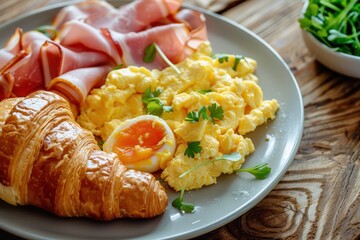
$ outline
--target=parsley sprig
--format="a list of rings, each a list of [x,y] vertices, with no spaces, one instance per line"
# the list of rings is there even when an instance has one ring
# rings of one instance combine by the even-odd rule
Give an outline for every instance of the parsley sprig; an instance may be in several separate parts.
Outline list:
[[[217,105],[214,103],[208,107],[208,109],[210,113],[210,122],[211,120],[212,124],[215,124],[215,119],[217,119],[222,120],[224,116],[224,113],[222,107]]]
[[[199,122],[201,118],[204,120],[210,120],[212,124],[215,124],[215,119],[223,120],[224,114],[222,107],[218,105],[215,103],[214,103],[212,104],[206,108],[207,107],[203,106],[197,111],[193,111],[189,112],[186,116],[185,121],[189,121],[191,123]],[[209,115],[208,113],[207,111],[209,111]]]
[[[170,106],[165,106],[162,102],[158,97],[161,93],[161,90],[159,89],[154,90],[156,91],[151,91],[150,87],[149,89],[148,87],[143,94],[142,97],[142,101],[146,106],[146,113],[152,115],[161,116],[164,111],[166,112],[170,112],[173,111],[172,107]]]
[[[200,141],[196,141],[192,142],[188,142],[187,144],[187,148],[184,153],[185,156],[192,158],[194,158],[196,153],[200,153],[202,151],[202,147],[200,145]]]
[[[209,116],[207,113],[206,107],[204,106],[203,106],[196,112],[197,111],[192,111],[187,114],[185,120],[185,121],[189,121],[191,123],[199,122],[199,121],[201,117],[205,120],[208,120]]]

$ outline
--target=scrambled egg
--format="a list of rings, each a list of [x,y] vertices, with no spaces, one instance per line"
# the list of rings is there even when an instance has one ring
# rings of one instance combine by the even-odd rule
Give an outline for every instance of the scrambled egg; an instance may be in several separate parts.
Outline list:
[[[266,123],[268,119],[274,119],[279,106],[276,100],[263,100],[263,93],[258,84],[258,80],[254,72],[256,68],[256,60],[232,55],[211,56],[212,50],[210,44],[206,43],[200,46],[197,52],[182,62],[176,65],[182,74],[177,74],[174,68],[169,67],[161,71],[132,66],[109,72],[106,82],[101,88],[95,89],[89,94],[77,120],[84,128],[88,129],[105,141],[115,128],[123,121],[146,114],[146,109],[142,100],[142,94],[149,88],[153,90],[158,89],[162,91],[158,97],[164,105],[172,107],[173,112],[163,112],[162,117],[174,133],[176,141],[176,148],[175,153],[171,159],[161,166],[162,170],[161,177],[173,188],[178,191],[183,188],[187,190],[200,188],[206,185],[215,184],[217,177],[223,174],[231,174],[234,170],[239,169],[245,160],[245,157],[254,151],[254,146],[251,140],[243,135],[254,130],[257,126]],[[209,120],[201,120],[193,123],[184,120],[190,111],[197,111],[203,106],[207,107],[214,103],[223,109],[223,119],[216,119],[214,123]],[[238,152],[242,158],[237,161],[215,161],[194,169],[183,177],[178,176],[197,165],[210,160],[234,152]],[[185,155],[188,142],[200,142],[202,150],[192,158]]]

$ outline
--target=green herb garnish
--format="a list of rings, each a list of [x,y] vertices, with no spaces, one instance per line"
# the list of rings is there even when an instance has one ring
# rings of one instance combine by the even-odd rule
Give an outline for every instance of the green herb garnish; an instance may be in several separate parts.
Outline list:
[[[267,163],[264,163],[260,164],[250,168],[244,168],[233,171],[236,173],[239,172],[246,172],[250,173],[256,177],[258,179],[263,179],[267,178],[271,171],[271,169],[268,165]]]
[[[357,0],[310,0],[303,16],[299,19],[300,27],[311,34],[325,45],[337,51],[357,56],[360,56],[360,2]]]
[[[204,94],[212,92],[212,90],[210,89],[205,89],[201,90],[198,90],[196,91],[202,94]]]
[[[53,40],[54,39],[55,39],[58,33],[56,28],[54,26],[48,25],[42,25],[44,26],[40,26],[36,28],[35,29],[35,30],[45,35],[49,38]]]
[[[223,110],[221,106],[216,105],[216,103],[214,103],[208,107],[208,109],[210,113],[210,120],[213,124],[215,123],[215,119],[217,119],[222,120],[224,115]]]
[[[224,54],[215,54],[214,57],[215,58],[217,59],[219,63],[221,63],[228,62],[229,60],[229,59],[228,55]]]
[[[116,70],[120,69],[124,67],[124,64],[119,64],[115,66],[112,70]]]
[[[188,142],[187,144],[187,148],[184,153],[185,156],[192,158],[194,158],[196,153],[200,153],[202,151],[202,147],[200,145],[200,141],[196,141],[192,142]]]
[[[196,112],[197,111],[192,111],[188,113],[185,119],[185,121],[189,121],[190,123],[199,122],[199,121],[201,117],[205,120],[207,120],[209,116],[208,117],[207,111],[205,106],[203,106]]]
[[[144,54],[143,61],[146,63],[152,63],[154,60],[156,56],[156,53],[158,53],[161,58],[171,67],[175,70],[177,74],[181,74],[181,72],[167,57],[161,49],[156,43],[153,43],[149,45],[144,49]]]
[[[166,112],[170,112],[173,111],[172,107],[170,106],[164,106],[164,105],[158,97],[160,95],[161,91],[162,90],[156,89],[156,90],[152,92],[150,88],[147,88],[143,94],[142,97],[142,101],[146,106],[146,113],[152,115],[161,116],[164,111]]]
[[[104,144],[104,141],[100,140],[98,142],[98,147],[99,145],[100,149],[102,149]]]
[[[223,54],[217,54],[213,55],[213,58],[216,58],[220,64],[221,64],[225,62],[229,62],[229,55]],[[246,61],[246,58],[244,56],[240,55],[234,55],[235,59],[234,63],[232,67],[232,68],[235,72],[237,69],[238,64],[239,64],[242,59]]]
[[[184,211],[186,213],[191,213],[193,212],[195,208],[194,204],[188,203],[189,202],[184,202],[183,199],[185,188],[182,188],[181,191],[180,196],[177,198],[173,200],[172,205],[173,206],[178,209]]]
[[[152,63],[154,61],[156,54],[156,50],[155,43],[153,43],[149,45],[145,48],[144,52],[144,56],[143,61],[146,63]]]
[[[188,113],[185,119],[185,121],[189,121],[190,123],[199,122],[200,119],[203,118],[205,120],[211,119],[209,120],[213,123],[211,124],[215,124],[215,119],[223,120],[223,110],[221,106],[219,106],[215,103],[211,104],[213,105],[208,106],[208,108],[207,108],[204,106],[203,106],[196,112],[197,111],[192,111]],[[209,115],[208,113],[207,111],[209,111]]]

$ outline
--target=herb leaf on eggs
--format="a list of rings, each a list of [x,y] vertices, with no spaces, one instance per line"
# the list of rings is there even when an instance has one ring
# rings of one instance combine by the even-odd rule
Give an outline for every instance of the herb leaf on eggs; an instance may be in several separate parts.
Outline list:
[[[161,116],[164,111],[167,112],[172,112],[173,110],[171,106],[165,106],[158,97],[161,93],[161,90],[159,89],[154,90],[156,91],[151,91],[150,87],[149,89],[148,87],[143,94],[142,97],[142,102],[145,104],[146,108],[146,113],[152,115]]]
[[[229,62],[229,55],[225,54],[215,54],[212,56],[215,60],[216,58],[220,64],[224,63],[225,62]],[[237,67],[241,60],[244,60],[247,64],[246,58],[244,56],[240,55],[234,55],[235,59],[234,63],[232,67],[232,68],[235,72],[237,69]]]
[[[215,119],[223,120],[224,113],[222,107],[217,105],[218,104],[214,103],[213,104],[207,107],[203,106],[197,111],[193,111],[189,112],[186,116],[185,121],[189,121],[191,123],[199,122],[201,118],[204,120],[210,120],[212,124],[215,124]],[[194,158],[196,153],[200,153],[202,150],[202,148],[199,141],[194,141],[196,142],[188,142],[187,144],[187,148],[184,153],[185,156],[192,158]],[[209,111],[209,115],[208,113],[207,111]]]

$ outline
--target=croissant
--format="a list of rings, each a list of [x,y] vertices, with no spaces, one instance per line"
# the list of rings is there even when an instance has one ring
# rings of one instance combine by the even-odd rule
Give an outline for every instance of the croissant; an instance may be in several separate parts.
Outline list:
[[[106,221],[124,217],[135,218],[149,218],[162,214],[165,210],[168,200],[165,190],[153,175],[134,170],[127,169],[118,158],[116,154],[106,153],[101,151],[93,135],[88,131],[80,127],[75,121],[68,102],[56,93],[44,91],[37,91],[24,98],[10,98],[0,102],[0,198],[13,205],[32,205],[53,213],[59,216],[70,217],[86,217]]]

